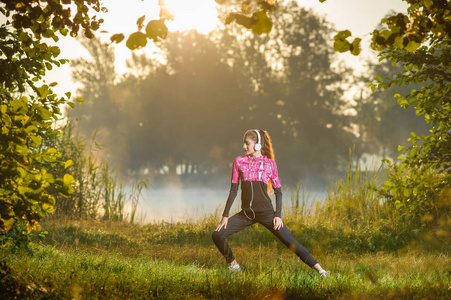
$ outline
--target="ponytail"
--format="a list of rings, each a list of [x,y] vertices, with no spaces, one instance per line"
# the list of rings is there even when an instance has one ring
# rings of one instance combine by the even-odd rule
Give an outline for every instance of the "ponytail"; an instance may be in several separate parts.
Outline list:
[[[271,139],[267,131],[263,130],[259,130],[260,134],[262,138],[262,150],[261,148],[262,155],[263,155],[273,160],[275,160],[275,157],[273,148],[272,144]]]
[[[263,130],[259,130],[260,134],[262,138],[262,150],[261,148],[262,155],[263,155],[269,158],[274,161],[275,161],[274,149],[273,148],[272,144],[271,139],[267,131]],[[270,180],[268,183],[267,192],[269,193],[271,190],[272,184]]]

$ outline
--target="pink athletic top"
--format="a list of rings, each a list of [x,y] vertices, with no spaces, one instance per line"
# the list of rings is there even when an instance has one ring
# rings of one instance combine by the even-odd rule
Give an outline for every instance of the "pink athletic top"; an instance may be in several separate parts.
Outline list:
[[[222,216],[228,216],[231,207],[237,194],[238,185],[241,180],[241,207],[243,211],[247,211],[251,209],[256,213],[261,212],[274,212],[270,197],[267,192],[267,186],[270,180],[276,196],[276,206],[275,217],[281,217],[282,199],[281,185],[279,180],[277,168],[275,161],[263,155],[258,157],[248,156],[240,156],[236,158],[233,166],[232,173],[231,186],[225,209]]]
[[[233,166],[232,179],[232,183],[239,183],[239,177],[241,173],[244,181],[259,181],[267,184],[271,179],[273,188],[280,188],[281,186],[278,175],[277,168],[275,161],[262,155],[258,157],[248,156],[241,156],[237,157],[235,161]]]

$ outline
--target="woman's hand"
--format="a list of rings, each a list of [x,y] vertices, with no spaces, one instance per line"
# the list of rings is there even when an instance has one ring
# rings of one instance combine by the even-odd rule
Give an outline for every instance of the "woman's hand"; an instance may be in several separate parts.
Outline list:
[[[224,227],[226,229],[228,221],[228,217],[223,217],[221,221],[217,227],[216,227],[215,231],[220,231],[222,227],[223,228]]]
[[[281,218],[279,217],[274,217],[273,222],[274,226],[274,230],[278,230],[283,227],[283,222]]]

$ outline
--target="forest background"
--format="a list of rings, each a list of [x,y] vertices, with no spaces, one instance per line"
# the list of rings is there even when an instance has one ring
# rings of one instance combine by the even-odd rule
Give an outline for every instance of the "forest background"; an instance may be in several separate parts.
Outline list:
[[[72,78],[81,85],[77,95],[84,97],[84,103],[69,111],[70,119],[75,120],[81,133],[90,138],[96,131],[96,139],[102,144],[109,161],[126,176],[143,175],[151,178],[155,187],[172,186],[188,186],[222,187],[229,179],[231,164],[236,156],[241,155],[241,141],[243,132],[249,128],[263,128],[273,137],[278,165],[284,184],[291,186],[300,182],[313,188],[323,188],[330,182],[338,179],[347,171],[350,148],[354,151],[353,161],[358,162],[364,154],[394,157],[398,156],[398,145],[406,146],[410,132],[427,133],[425,118],[416,115],[413,107],[404,110],[392,99],[395,94],[405,94],[407,87],[393,87],[373,94],[365,84],[378,75],[382,78],[391,77],[402,68],[389,63],[369,63],[366,78],[356,78],[352,70],[338,63],[338,54],[333,50],[331,36],[335,29],[323,18],[293,2],[279,5],[273,16],[277,21],[268,36],[256,36],[241,26],[231,24],[222,30],[216,30],[206,35],[192,31],[171,33],[159,46],[159,55],[134,54],[127,63],[128,73],[116,75],[114,49],[98,39],[80,41],[92,57],[71,60]],[[380,162],[375,161],[371,167],[378,169]],[[344,94],[350,90],[354,92],[351,96]]]

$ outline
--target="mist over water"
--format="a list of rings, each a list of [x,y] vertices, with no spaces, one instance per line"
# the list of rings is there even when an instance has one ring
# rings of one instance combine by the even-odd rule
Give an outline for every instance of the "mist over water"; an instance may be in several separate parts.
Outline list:
[[[201,188],[185,189],[175,188],[155,189],[151,189],[144,191],[136,212],[135,222],[143,224],[169,222],[167,223],[202,220],[206,217],[213,215],[217,217],[219,221],[226,203],[229,191],[228,189],[215,189]],[[307,207],[312,205],[316,205],[317,200],[324,201],[326,194],[324,191],[306,191],[304,195],[300,194],[300,202],[304,198]],[[293,205],[291,198],[293,191],[289,189],[283,190],[283,216]],[[231,214],[238,212],[241,208],[240,191],[235,200],[231,209]],[[275,208],[275,196],[271,195],[273,205]],[[126,209],[130,209],[129,202]]]
[[[137,212],[138,220],[143,223],[157,223],[162,221],[169,222],[174,222],[192,220],[199,220],[220,210],[219,214],[221,213],[227,199],[228,194],[228,190],[199,189],[186,189],[175,188],[171,189],[150,189],[143,194],[143,198],[140,202]]]

